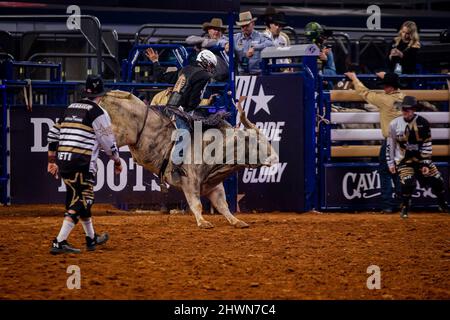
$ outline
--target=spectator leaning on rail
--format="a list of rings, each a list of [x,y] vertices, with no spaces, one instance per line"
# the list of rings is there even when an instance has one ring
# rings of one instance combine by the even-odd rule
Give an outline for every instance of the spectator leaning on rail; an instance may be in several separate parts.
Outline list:
[[[190,36],[186,39],[186,43],[190,45],[196,45],[200,44],[200,48],[210,48],[215,46],[219,46],[225,49],[228,44],[228,38],[223,34],[227,28],[223,24],[222,19],[218,18],[212,18],[211,21],[202,24],[202,28],[206,33],[203,37],[197,36]]]
[[[387,163],[392,174],[398,173],[400,180],[402,203],[401,217],[406,219],[411,203],[411,197],[416,187],[416,177],[422,186],[431,186],[432,191],[437,197],[439,209],[442,212],[449,213],[448,205],[446,199],[444,181],[440,173],[435,165],[432,161],[432,140],[429,122],[423,117],[415,114],[418,105],[415,97],[409,96],[405,96],[402,102],[396,103],[402,110],[402,115],[391,122],[389,128],[389,135],[387,141]]]
[[[380,83],[384,86],[384,92],[376,92],[365,87],[353,72],[344,73],[353,83],[356,92],[367,102],[374,105],[379,108],[380,116],[380,125],[384,139],[380,148],[379,161],[379,169],[382,197],[382,210],[386,213],[392,213],[396,206],[393,202],[392,197],[393,192],[392,183],[394,179],[395,185],[397,185],[395,176],[391,174],[386,162],[386,151],[387,139],[389,135],[389,125],[392,120],[401,115],[400,111],[394,103],[402,101],[404,94],[399,91],[400,86],[398,74],[393,73],[389,73],[381,72],[376,74],[381,79]]]
[[[234,35],[234,42],[237,61],[238,59],[238,70],[239,74],[246,74],[257,75],[261,73],[261,68],[260,64],[262,60],[261,57],[261,52],[264,48],[273,46],[273,41],[264,34],[254,30],[255,22],[258,18],[253,18],[251,12],[248,11],[239,13],[239,20],[235,23],[241,27],[241,32]]]
[[[390,71],[400,74],[416,74],[416,69],[417,55],[420,48],[419,36],[415,22],[411,21],[405,21],[402,25],[392,44],[392,48],[389,53],[388,60]]]
[[[223,34],[227,28],[223,24],[222,19],[218,18],[213,18],[209,21],[202,24],[202,29],[207,33],[203,36],[190,36],[185,40],[188,45],[192,45],[196,49],[197,53],[204,49],[211,49],[216,56],[217,62],[213,78],[216,81],[224,82],[228,80],[229,74],[228,59],[229,43],[228,38]]]
[[[52,127],[48,134],[48,164],[47,171],[57,179],[60,173],[67,188],[66,195],[66,213],[61,229],[58,235],[53,241],[50,253],[54,254],[67,253],[80,253],[79,249],[74,248],[66,241],[70,233],[80,219],[86,234],[86,246],[89,251],[95,250],[96,245],[104,244],[109,238],[108,234],[97,235],[94,231],[91,215],[91,208],[94,202],[94,187],[97,168],[96,161],[101,147],[109,157],[114,160],[114,170],[117,175],[122,169],[119,153],[111,126],[111,121],[107,112],[98,104],[102,96],[106,93],[100,76],[88,76],[86,83],[85,98],[68,106],[60,120]]]
[[[266,30],[262,33],[272,40],[275,47],[290,47],[290,40],[287,34],[282,31],[283,27],[287,25],[285,18],[285,14],[282,12],[277,12],[273,7],[268,7],[265,12],[263,16],[266,26]],[[287,64],[291,62],[291,60],[286,58],[287,59],[277,59],[275,63],[282,64]]]

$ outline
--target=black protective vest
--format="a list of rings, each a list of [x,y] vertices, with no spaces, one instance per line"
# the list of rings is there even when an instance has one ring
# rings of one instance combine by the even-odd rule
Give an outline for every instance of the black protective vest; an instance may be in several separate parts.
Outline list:
[[[168,106],[177,107],[182,106],[186,112],[193,110],[192,109],[200,103],[201,97],[201,92],[203,89],[203,87],[194,86],[195,82],[205,76],[200,73],[207,73],[204,69],[197,65],[193,64],[185,67],[181,70],[176,83],[167,104]],[[192,90],[198,90],[198,94],[197,92],[192,92]]]

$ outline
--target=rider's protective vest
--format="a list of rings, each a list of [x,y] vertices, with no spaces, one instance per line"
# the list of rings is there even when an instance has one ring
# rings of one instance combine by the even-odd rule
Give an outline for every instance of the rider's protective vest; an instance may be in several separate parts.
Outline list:
[[[178,107],[183,107],[184,111],[188,112],[194,109],[199,105],[205,89],[212,75],[195,63],[185,67],[181,70],[177,81],[168,102],[167,106]]]

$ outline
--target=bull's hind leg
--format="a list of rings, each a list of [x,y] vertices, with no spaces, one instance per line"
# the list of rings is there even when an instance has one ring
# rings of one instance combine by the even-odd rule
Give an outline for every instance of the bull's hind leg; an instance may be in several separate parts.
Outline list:
[[[201,228],[207,229],[215,227],[214,226],[214,225],[203,218],[202,213],[202,205],[200,199],[200,192],[196,190],[197,189],[192,186],[187,186],[183,185],[183,188],[182,188],[189,206],[192,212],[193,212],[197,222],[197,225]]]
[[[226,197],[224,187],[222,183],[217,186],[208,194],[208,198],[209,198],[213,206],[227,219],[229,223],[237,228],[247,228],[250,226],[246,223],[236,218],[230,211],[228,205],[226,201]]]

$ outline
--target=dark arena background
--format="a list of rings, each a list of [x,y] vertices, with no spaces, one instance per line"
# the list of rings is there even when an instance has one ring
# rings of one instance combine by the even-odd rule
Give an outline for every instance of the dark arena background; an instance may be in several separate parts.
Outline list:
[[[428,185],[415,184],[408,218],[400,218],[400,191],[392,191],[393,208],[384,208],[379,151],[384,138],[380,126],[380,108],[359,95],[346,73],[352,70],[368,89],[383,91],[376,73],[395,70],[401,82],[400,92],[417,98],[424,109],[418,111],[431,125],[433,159],[444,181],[445,197],[449,200],[450,5],[448,1],[304,1],[217,0],[193,1],[33,1],[0,2],[0,300],[195,300],[199,307],[204,300],[230,300],[246,305],[251,300],[347,300],[450,300],[450,215],[439,210],[437,197]],[[207,198],[202,199],[204,218],[216,226],[211,229],[199,228],[182,192],[170,187],[167,194],[161,190],[159,177],[138,164],[127,145],[119,148],[123,171],[115,176],[113,162],[102,151],[99,156],[92,213],[95,231],[109,233],[110,241],[92,252],[85,251],[85,235],[81,226],[74,228],[69,241],[81,254],[50,255],[51,244],[63,221],[66,186],[61,179],[53,179],[47,171],[47,135],[67,106],[81,98],[87,75],[100,74],[107,89],[130,92],[149,105],[157,93],[174,85],[158,79],[155,62],[145,56],[149,47],[159,52],[159,65],[177,71],[193,61],[204,42],[186,42],[187,36],[205,37],[204,23],[214,18],[222,19],[227,46],[208,47],[225,64],[225,75],[210,82],[204,93],[210,102],[197,108],[206,115],[230,111],[229,122],[234,126],[239,120],[234,103],[243,95],[242,109],[271,144],[278,146],[279,162],[269,167],[246,167],[224,180],[226,198],[231,212],[250,226],[242,229],[231,227]],[[257,32],[265,31],[268,8],[275,10],[288,44],[260,49],[259,72],[244,72],[251,57],[240,59],[237,52],[242,44],[232,38],[241,31],[239,13],[251,11]],[[392,63],[393,42],[406,20],[415,22],[420,38],[411,73]],[[311,21],[322,27],[323,42],[311,39]],[[175,304],[166,312],[176,320],[178,314],[191,315],[196,309],[179,310]],[[257,319],[278,315],[270,313]]]

